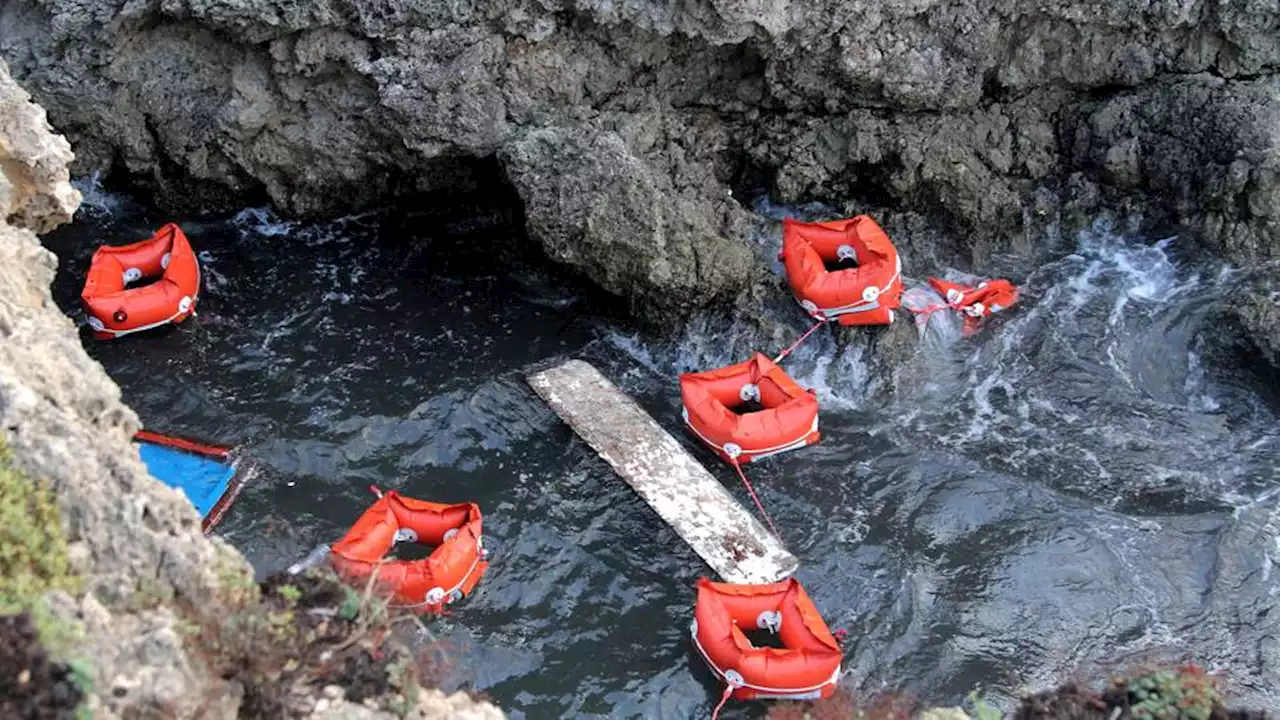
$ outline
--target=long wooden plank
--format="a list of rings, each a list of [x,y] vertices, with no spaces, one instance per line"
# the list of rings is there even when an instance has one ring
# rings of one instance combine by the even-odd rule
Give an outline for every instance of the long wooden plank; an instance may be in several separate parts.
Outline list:
[[[576,359],[528,376],[528,381],[538,395],[622,476],[724,581],[736,583],[773,583],[793,574],[799,561],[749,512],[735,501],[722,484],[643,409],[588,363]]]

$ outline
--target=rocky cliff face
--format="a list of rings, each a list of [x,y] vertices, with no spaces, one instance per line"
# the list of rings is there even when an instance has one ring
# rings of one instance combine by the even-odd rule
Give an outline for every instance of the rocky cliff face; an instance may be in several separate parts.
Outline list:
[[[130,440],[140,423],[104,370],[83,351],[75,325],[55,305],[49,293],[58,261],[35,236],[71,219],[82,198],[69,184],[70,144],[51,130],[44,111],[12,80],[0,60],[0,278],[0,440],[11,451],[16,467],[29,477],[49,481],[57,496],[67,530],[71,570],[83,580],[84,594],[77,598],[58,591],[46,599],[55,616],[78,636],[73,654],[87,659],[93,675],[89,708],[96,719],[141,716],[235,718],[243,689],[210,673],[202,660],[211,650],[183,633],[178,604],[209,604],[233,578],[252,577],[246,562],[232,547],[201,534],[199,516],[183,495],[151,479]],[[494,708],[436,694],[424,698],[420,717],[503,717]],[[323,709],[337,717],[389,718],[393,716],[361,706],[342,711],[343,703],[326,700]]]
[[[73,571],[86,579],[88,592],[81,603],[63,597],[61,611],[85,624],[97,671],[95,686],[110,691],[117,686],[125,688],[124,700],[112,699],[115,708],[181,703],[183,693],[199,694],[202,685],[187,663],[171,614],[160,609],[116,618],[103,605],[126,606],[144,584],[157,583],[194,598],[211,593],[220,565],[245,567],[237,554],[222,543],[203,538],[195,510],[179,494],[151,480],[128,439],[139,426],[138,418],[121,401],[119,389],[84,351],[73,323],[57,308],[49,294],[57,259],[41,246],[33,230],[46,230],[70,220],[81,200],[69,183],[70,144],[50,129],[44,114],[13,81],[0,63],[0,206],[6,207],[7,222],[0,225],[0,427],[21,471],[52,483],[68,526]]]
[[[82,169],[116,168],[150,180],[173,203],[191,207],[262,192],[290,211],[330,213],[369,203],[391,190],[449,187],[473,179],[474,159],[498,156],[525,202],[529,231],[553,257],[580,270],[651,317],[668,318],[740,292],[754,282],[741,234],[743,211],[727,197],[738,184],[766,182],[782,200],[835,199],[929,214],[947,224],[961,249],[980,265],[996,252],[1034,253],[1046,223],[1111,207],[1141,208],[1151,223],[1183,227],[1241,262],[1280,255],[1277,119],[1280,115],[1280,8],[1267,1],[897,0],[698,0],[677,3],[641,0],[13,0],[0,9],[0,52],[76,143]]]

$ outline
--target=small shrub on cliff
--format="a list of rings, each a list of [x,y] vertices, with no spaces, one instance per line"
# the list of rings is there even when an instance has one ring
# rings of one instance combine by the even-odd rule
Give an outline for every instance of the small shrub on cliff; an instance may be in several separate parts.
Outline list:
[[[1190,720],[1265,720],[1270,716],[1265,713],[1224,707],[1225,697],[1216,680],[1198,666],[1188,665],[1175,668],[1147,666],[1133,669],[1112,681],[1099,692],[1080,682],[1069,682],[1055,689],[1024,698],[1014,714],[1014,720]]]
[[[360,593],[341,582],[330,572],[313,571],[296,577],[277,574],[250,591],[236,583],[227,583],[215,613],[207,607],[187,609],[192,622],[187,645],[223,679],[237,681],[244,689],[242,717],[282,717],[306,715],[316,693],[327,685],[340,685],[349,701],[400,699],[401,711],[410,707],[423,675],[413,657],[388,641],[392,627],[399,619],[388,613],[386,601],[371,591]]]
[[[0,614],[29,613],[39,632],[42,643],[57,656],[68,650],[78,631],[56,620],[39,598],[51,590],[79,591],[80,580],[70,572],[67,543],[60,513],[53,494],[46,484],[29,479],[14,466],[10,452],[0,437]]]
[[[0,613],[8,614],[31,610],[36,600],[47,591],[59,589],[75,592],[80,584],[69,570],[67,544],[60,514],[52,493],[44,483],[37,483],[27,478],[14,467],[8,449],[0,438]]]
[[[1127,693],[1130,706],[1130,716],[1135,720],[1209,720],[1215,707],[1224,699],[1215,680],[1202,669],[1195,666],[1186,666],[1175,669],[1164,669],[1115,683],[1117,688],[1122,687]]]

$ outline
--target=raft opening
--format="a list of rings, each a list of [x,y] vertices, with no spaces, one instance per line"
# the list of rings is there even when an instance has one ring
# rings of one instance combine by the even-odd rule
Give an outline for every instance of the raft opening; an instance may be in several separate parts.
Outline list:
[[[427,559],[440,545],[428,544],[420,540],[412,541],[397,541],[385,557],[389,560],[399,560],[411,562]]]
[[[744,416],[753,413],[765,411],[769,408],[762,404],[759,400],[752,399],[739,402],[740,403],[727,407],[730,411],[740,416]]]
[[[833,260],[823,260],[823,265],[827,272],[837,272],[845,270],[855,269],[859,266],[857,262],[851,258],[837,258]]]
[[[163,279],[163,275],[149,275],[125,282],[125,289],[130,290],[140,289],[155,284]]]
[[[162,243],[166,257],[162,261],[159,272],[154,272],[155,268],[139,270],[137,274],[126,272],[124,276],[124,290],[137,290],[157,283],[164,279],[169,263],[168,256],[173,252],[176,239],[176,234],[178,229],[176,225],[168,225],[156,232],[154,237],[162,239]]]
[[[788,649],[778,634],[766,629],[746,628],[748,629],[739,628],[753,648],[761,649],[766,648],[778,649],[783,650]]]

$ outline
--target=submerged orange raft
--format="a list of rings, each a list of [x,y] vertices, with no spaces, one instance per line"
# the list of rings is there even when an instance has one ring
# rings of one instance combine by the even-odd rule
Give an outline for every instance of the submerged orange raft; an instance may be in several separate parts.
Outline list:
[[[819,699],[831,696],[835,691],[841,671],[842,650],[803,588],[795,578],[772,584],[746,585],[719,583],[701,577],[696,584],[697,596],[691,634],[697,650],[714,672],[732,691],[731,697],[742,700],[765,699]],[[773,632],[785,647],[755,647],[743,631],[747,631],[764,630]]]
[[[1002,279],[985,280],[972,287],[936,278],[931,276],[927,282],[946,299],[948,306],[959,310],[965,316],[964,333],[968,335],[976,331],[983,319],[1008,308],[1018,301],[1018,290],[1010,281]]]
[[[790,218],[784,218],[782,250],[778,257],[783,262],[791,289],[801,305],[811,316],[837,321],[842,325],[880,325],[892,323],[902,295],[901,260],[889,237],[870,216],[860,215],[852,218],[823,222],[804,222]]]
[[[818,402],[814,393],[801,387],[770,359],[759,352],[750,360],[720,369],[680,375],[682,414],[688,428],[726,461],[743,463],[816,443],[820,438],[818,427]],[[757,411],[739,412],[734,409],[750,402],[757,403],[764,408]]]
[[[473,503],[448,505],[405,497],[389,490],[375,502],[331,549],[331,558],[336,571],[351,582],[366,582],[376,572],[375,583],[385,591],[392,593],[394,601],[405,607],[423,612],[435,612],[471,593],[488,566],[482,538],[482,519],[479,507]],[[402,540],[436,547],[429,557],[418,560],[384,560],[396,543]]]
[[[94,253],[81,295],[81,301],[96,339],[107,340],[168,324],[178,324],[194,313],[200,286],[199,264],[186,236],[177,225],[170,223],[160,228],[151,238],[123,246],[102,246]],[[156,280],[149,285],[133,287],[129,285],[146,280]]]

